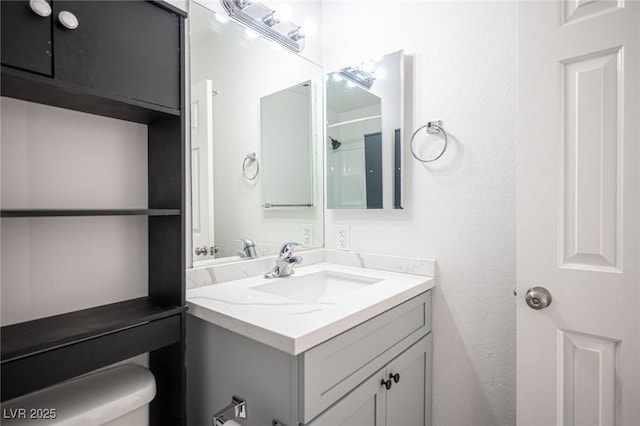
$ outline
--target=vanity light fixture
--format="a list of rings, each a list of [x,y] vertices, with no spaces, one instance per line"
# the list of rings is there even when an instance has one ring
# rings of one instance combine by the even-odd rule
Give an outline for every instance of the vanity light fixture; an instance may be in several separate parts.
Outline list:
[[[272,11],[271,13],[266,16],[262,18],[262,22],[267,25],[267,26],[272,27],[280,22],[277,18],[276,15],[276,11]]]
[[[220,0],[229,17],[239,22],[263,36],[280,44],[287,49],[295,53],[299,53],[304,47],[305,37],[305,33],[302,27],[290,21],[291,9],[286,5],[280,10],[274,10],[258,2],[254,2],[247,0]]]
[[[339,74],[348,80],[348,82],[354,83],[359,85],[369,90],[372,86],[376,77],[374,73],[366,71],[360,67],[348,67],[340,70]]]
[[[305,35],[303,30],[302,27],[298,27],[298,28],[291,31],[287,34],[289,38],[297,42],[298,41],[305,38]]]

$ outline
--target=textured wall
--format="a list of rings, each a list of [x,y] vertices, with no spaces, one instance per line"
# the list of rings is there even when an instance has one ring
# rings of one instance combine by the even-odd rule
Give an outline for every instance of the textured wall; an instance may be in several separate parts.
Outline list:
[[[326,247],[335,248],[335,224],[350,224],[351,250],[356,251],[435,258],[439,265],[434,304],[434,383],[433,411],[434,425],[515,425],[515,299],[512,293],[515,283],[515,242],[516,2],[324,1],[322,21],[322,64],[328,71],[401,49],[413,56],[413,122],[405,132],[405,137],[426,121],[442,119],[450,138],[450,148],[443,158],[429,167],[405,156],[405,211],[329,211],[326,218]]]

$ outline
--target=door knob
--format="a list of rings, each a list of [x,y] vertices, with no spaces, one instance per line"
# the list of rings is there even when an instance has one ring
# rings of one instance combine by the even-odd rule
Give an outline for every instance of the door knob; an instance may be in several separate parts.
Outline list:
[[[542,287],[533,287],[528,290],[526,294],[525,298],[527,305],[533,309],[538,310],[543,309],[549,306],[552,301],[552,297],[550,293],[546,288]]]
[[[29,5],[32,11],[38,15],[42,17],[46,17],[50,16],[52,12],[51,7],[46,0],[30,0]]]
[[[69,30],[73,30],[77,28],[79,24],[77,17],[72,13],[68,11],[61,11],[58,15],[58,19],[61,25]]]
[[[206,246],[201,246],[203,247],[196,247],[195,250],[195,254],[198,256],[202,255],[206,255],[208,254],[208,250]]]

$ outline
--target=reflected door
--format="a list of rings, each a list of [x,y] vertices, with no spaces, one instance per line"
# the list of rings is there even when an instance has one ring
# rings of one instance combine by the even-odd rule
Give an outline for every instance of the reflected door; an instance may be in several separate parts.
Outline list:
[[[192,206],[193,260],[195,261],[213,258],[215,254],[212,248],[215,244],[214,233],[213,158],[213,133],[212,106],[214,93],[211,80],[206,80],[192,85],[191,120],[191,148]]]
[[[640,219],[639,164],[640,158],[640,3],[609,1],[519,2],[518,51],[517,277],[517,425],[640,425]],[[552,296],[551,304],[545,309],[532,309],[525,301],[526,290],[535,286],[545,287]],[[543,306],[539,298],[530,300],[534,308]]]
[[[364,135],[365,167],[366,193],[366,205],[367,209],[383,209],[383,198],[382,153],[382,132],[377,132]]]

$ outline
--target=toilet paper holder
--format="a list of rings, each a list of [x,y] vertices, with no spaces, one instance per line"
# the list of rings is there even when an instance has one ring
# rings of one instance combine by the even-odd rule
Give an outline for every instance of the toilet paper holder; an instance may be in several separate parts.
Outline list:
[[[223,426],[226,421],[237,418],[247,419],[247,404],[245,400],[237,396],[232,396],[232,403],[222,409],[216,413],[212,417],[212,426]]]

